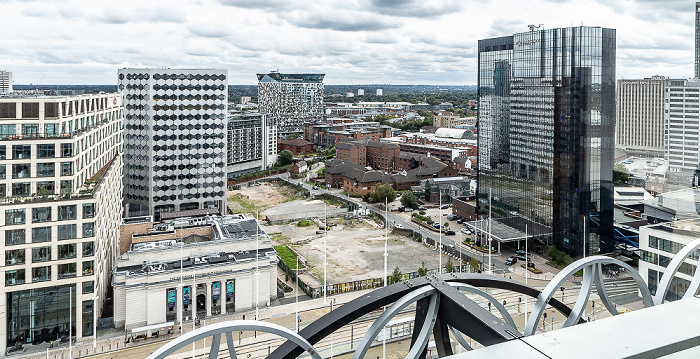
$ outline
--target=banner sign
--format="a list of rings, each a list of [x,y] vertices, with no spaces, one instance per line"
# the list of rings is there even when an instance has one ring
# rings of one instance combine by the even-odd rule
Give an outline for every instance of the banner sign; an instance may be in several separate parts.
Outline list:
[[[216,282],[212,284],[213,300],[215,301],[219,300],[220,296],[220,283],[218,282]]]
[[[234,281],[227,281],[227,298],[232,298],[234,295]]]
[[[177,293],[175,289],[169,289],[167,293],[167,304],[169,309],[173,309],[175,307],[176,303],[176,293]]]
[[[183,306],[188,306],[191,302],[191,292],[190,287],[184,287],[183,290]]]

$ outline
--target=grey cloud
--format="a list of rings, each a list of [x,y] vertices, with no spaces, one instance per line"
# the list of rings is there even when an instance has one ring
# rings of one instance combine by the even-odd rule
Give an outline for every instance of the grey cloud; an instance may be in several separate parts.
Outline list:
[[[436,17],[460,11],[464,5],[464,1],[446,0],[438,1],[416,0],[371,0],[371,6],[372,10],[377,11],[382,14],[391,16],[408,17],[417,17],[421,18]]]
[[[306,13],[302,14],[293,14],[284,18],[293,25],[304,28],[340,31],[373,31],[398,27],[400,25],[375,16],[366,16],[362,17],[356,16],[347,16],[337,13],[318,15]]]
[[[193,35],[210,38],[222,38],[230,35],[231,34],[228,28],[224,26],[216,24],[204,23],[198,23],[194,25],[187,28]]]
[[[291,8],[294,3],[292,1],[282,0],[219,0],[217,1],[223,5],[242,8],[255,9],[284,9]]]

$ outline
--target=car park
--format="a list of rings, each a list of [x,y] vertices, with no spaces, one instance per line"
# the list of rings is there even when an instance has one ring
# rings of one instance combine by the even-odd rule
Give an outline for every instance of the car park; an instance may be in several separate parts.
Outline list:
[[[505,264],[509,266],[514,264],[517,263],[517,259],[519,259],[515,256],[510,256],[510,257],[506,259]]]

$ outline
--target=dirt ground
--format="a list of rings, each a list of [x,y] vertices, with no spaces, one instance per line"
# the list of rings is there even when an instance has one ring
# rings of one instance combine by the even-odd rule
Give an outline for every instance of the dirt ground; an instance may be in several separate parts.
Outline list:
[[[249,187],[245,186],[238,190],[232,190],[227,192],[228,201],[228,205],[234,213],[255,213],[256,210],[262,211],[278,204],[284,202],[294,199],[295,195],[291,188],[274,184],[260,184],[262,185]]]
[[[384,270],[384,248],[385,240],[384,229],[377,229],[374,223],[367,221],[358,224],[356,219],[351,225],[344,220],[336,220],[340,223],[332,228],[328,232],[326,241],[323,234],[316,235],[317,226],[297,227],[295,223],[282,225],[264,226],[266,232],[276,238],[276,245],[283,244],[289,244],[307,260],[311,272],[318,281],[323,281],[324,247],[327,247],[327,259],[328,263],[327,272],[328,282],[335,283],[365,279],[382,277]],[[427,268],[437,268],[439,259],[438,253],[409,238],[388,233],[388,271],[390,275],[397,265],[402,273],[415,272],[421,265],[421,261],[425,261]],[[299,244],[292,244],[302,241],[307,243]],[[443,256],[443,263],[448,259]],[[285,237],[280,239],[280,234]]]

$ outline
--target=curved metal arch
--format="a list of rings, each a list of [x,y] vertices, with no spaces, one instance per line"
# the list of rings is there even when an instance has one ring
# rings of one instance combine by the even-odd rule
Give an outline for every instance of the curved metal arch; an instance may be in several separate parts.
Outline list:
[[[539,296],[527,321],[524,333],[526,336],[533,335],[535,331],[547,303],[551,301],[554,294],[565,280],[582,268],[592,268],[588,270],[584,269],[584,283],[590,284],[590,280],[595,280],[598,293],[601,294],[601,300],[612,314],[618,314],[614,309],[605,291],[602,279],[602,264],[607,263],[612,263],[618,265],[627,269],[632,276],[641,292],[645,307],[653,306],[653,300],[649,291],[644,281],[638,273],[625,263],[609,257],[601,256],[593,256],[584,258],[578,260],[566,267],[550,281]],[[587,300],[588,296],[579,294],[574,310],[571,310],[565,323],[573,324],[580,317],[585,306],[585,302],[579,305],[579,301]],[[573,317],[575,319],[568,320]],[[584,288],[582,285],[582,292]]]
[[[654,300],[654,305],[662,304],[665,300],[671,281],[686,258],[694,251],[700,247],[700,239],[696,239],[684,246],[672,259],[666,269],[659,283]],[[683,299],[694,296],[700,286],[700,271],[696,269],[695,273],[691,282],[683,297]]]
[[[470,293],[478,295],[486,299],[494,305],[498,311],[502,316],[506,322],[508,324],[517,329],[517,326],[507,310],[501,303],[492,296],[486,292],[470,285],[464,283],[458,282],[448,282],[449,285]]]
[[[313,359],[322,359],[315,349],[309,342],[299,335],[288,329],[279,325],[271,323],[251,320],[235,320],[210,325],[198,329],[183,335],[171,341],[151,354],[147,359],[163,359],[183,348],[197,341],[209,337],[213,337],[209,354],[209,358],[216,358],[218,355],[221,334],[226,334],[229,353],[231,358],[236,358],[231,333],[235,331],[257,331],[275,334],[286,339],[294,343],[304,350],[308,352]]]
[[[423,286],[406,295],[397,301],[379,316],[370,327],[358,344],[352,359],[363,358],[368,350],[371,344],[379,333],[392,318],[407,306],[420,299],[431,296],[428,314],[420,333],[417,343],[421,343],[421,353],[423,346],[427,343],[434,320],[437,313],[438,306],[436,290],[428,286]],[[427,330],[424,329],[428,326]]]
[[[395,302],[405,295],[424,285],[434,287],[437,283],[442,281],[450,283],[458,282],[468,284],[477,287],[484,287],[508,290],[535,298],[542,294],[539,290],[508,278],[474,273],[447,273],[416,278],[377,289],[370,292],[333,310],[310,324],[299,332],[301,336],[314,345],[342,327],[346,325],[368,313]],[[303,353],[303,349],[295,343],[288,340],[281,345],[267,357],[271,359],[293,359]],[[548,303],[564,315],[568,316],[572,312],[570,307],[552,297]]]

